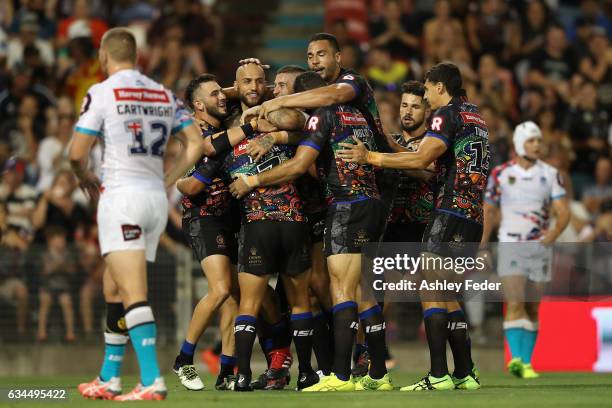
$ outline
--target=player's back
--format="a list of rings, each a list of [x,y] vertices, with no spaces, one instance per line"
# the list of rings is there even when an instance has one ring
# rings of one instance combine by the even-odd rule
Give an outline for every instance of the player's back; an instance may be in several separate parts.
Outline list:
[[[100,137],[103,145],[102,182],[105,190],[135,189],[164,191],[163,172],[163,158],[169,135],[180,130],[192,120],[185,114],[172,93],[161,85],[135,70],[121,70],[102,82],[91,87],[84,101],[76,131]]]

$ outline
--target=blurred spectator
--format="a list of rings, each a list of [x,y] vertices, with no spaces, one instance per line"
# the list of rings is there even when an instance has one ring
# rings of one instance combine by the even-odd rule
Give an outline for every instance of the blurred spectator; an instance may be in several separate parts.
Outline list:
[[[548,107],[544,92],[542,88],[536,86],[532,86],[525,89],[520,100],[521,118],[520,120],[535,120],[542,111]]]
[[[612,49],[609,44],[609,40],[604,29],[598,28],[593,30],[588,43],[588,54],[581,59],[580,64],[580,73],[590,80],[598,84],[598,89],[599,99],[603,106],[609,110],[612,108]]]
[[[38,143],[43,137],[45,128],[43,124],[36,120],[38,113],[38,102],[35,96],[31,94],[27,94],[21,99],[17,118],[9,119],[0,125],[0,139],[6,142],[10,147],[11,151],[11,155],[26,161],[28,163],[34,163],[36,158]]]
[[[16,309],[16,327],[18,335],[23,336],[26,334],[26,328],[28,309],[28,290],[23,280],[20,276],[20,271],[19,264],[21,248],[21,243],[14,231],[9,231],[7,220],[7,213],[6,206],[0,202],[0,300],[14,305]]]
[[[561,145],[571,151],[572,147],[571,141],[567,133],[563,131],[563,122],[557,118],[555,112],[552,108],[547,107],[538,114],[536,122],[539,126],[542,132],[543,140],[543,154],[545,157],[554,145]]]
[[[364,56],[361,50],[357,45],[353,44],[349,44],[344,46],[341,50],[342,66],[347,69],[354,70],[357,72],[361,72],[363,65],[363,60]]]
[[[610,123],[610,114],[597,103],[597,89],[595,84],[590,81],[584,81],[578,88],[571,101],[569,111],[566,115],[566,130],[570,137],[577,156],[574,164],[573,171],[588,174],[593,174],[594,166],[596,160],[599,155],[608,153],[608,147],[607,143],[608,135],[608,127]]]
[[[58,170],[62,168],[68,168],[67,151],[67,146],[70,140],[76,118],[74,111],[73,101],[69,98],[63,97],[58,100],[58,106],[57,110],[51,108],[48,112],[49,117],[47,123],[46,136],[40,143],[38,148],[37,161],[39,176],[36,188],[39,193],[46,191],[51,185]]]
[[[591,225],[591,217],[588,211],[583,204],[577,201],[570,201],[570,222],[566,228],[559,237],[556,242],[566,242],[571,243],[582,242],[592,234],[593,228]]]
[[[480,112],[487,126],[489,133],[489,138],[490,160],[489,167],[492,168],[504,163],[510,159],[510,154],[511,146],[509,141],[510,139],[510,130],[508,125],[502,115],[501,118],[499,112],[494,106],[485,104],[479,107]]]
[[[406,62],[398,60],[393,60],[388,49],[381,47],[377,47],[372,49],[369,55],[369,67],[367,71],[367,77],[371,85],[375,89],[380,89],[389,91],[398,92],[402,83],[415,78],[411,71],[410,67]]]
[[[31,186],[23,183],[25,175],[25,162],[13,158],[8,160],[5,164],[0,185],[0,204],[4,205],[7,211],[7,229],[16,233],[16,241],[15,246],[25,249],[27,245],[33,239],[33,230],[30,218],[36,205],[36,190]]]
[[[582,22],[589,25],[603,28],[608,36],[612,36],[612,21],[610,17],[612,7],[609,1],[605,2],[599,2],[596,0],[582,0],[580,3],[580,12],[576,19],[574,26],[577,27]],[[605,11],[601,9],[600,4],[606,4],[608,16],[606,16]],[[570,32],[572,40],[574,37],[574,33]]]
[[[166,88],[171,89],[180,94],[180,90],[184,89],[191,79],[199,73],[196,68],[197,64],[190,58],[194,55],[185,55],[179,41],[177,40],[169,40],[165,45],[158,65],[150,74],[153,79],[163,84]]]
[[[399,105],[400,103],[395,94],[391,95],[388,92],[386,95],[378,99],[378,104],[379,112],[384,131],[387,134],[396,134],[401,133],[401,129],[398,115]]]
[[[92,38],[93,46],[98,49],[103,34],[108,30],[108,26],[104,20],[98,18],[92,17],[88,0],[75,0],[73,6],[73,11],[72,15],[61,20],[58,27],[57,37],[58,47],[65,46],[70,39],[83,36],[87,36]]]
[[[90,239],[79,243],[79,258],[78,262],[79,268],[85,275],[85,280],[80,289],[79,296],[79,304],[84,334],[87,339],[93,338],[97,333],[94,323],[94,304],[95,300],[102,297],[102,282],[105,265],[102,258],[96,241],[90,237]]]
[[[76,263],[67,245],[66,231],[58,226],[48,226],[45,231],[46,249],[42,256],[41,281],[39,292],[39,304],[37,341],[47,341],[47,326],[48,316],[54,299],[58,300],[61,308],[65,326],[65,340],[69,342],[75,341],[75,320],[71,290],[71,277],[76,271]]]
[[[533,0],[528,2],[525,12],[520,14],[524,16],[521,26],[520,35],[513,37],[511,40],[512,47],[517,55],[524,58],[528,57],[545,46],[546,33],[549,26],[552,22],[550,11],[544,0]]]
[[[416,59],[420,53],[419,49],[421,45],[420,37],[422,29],[422,21],[421,17],[414,9],[413,1],[404,2],[404,10],[401,6],[400,1],[396,0],[386,0],[382,15],[370,22],[370,35],[371,39],[370,44],[374,47],[384,47],[389,51],[393,58],[410,59]]]
[[[21,99],[28,94],[36,96],[38,104],[38,116],[34,119],[44,125],[45,120],[45,113],[47,108],[54,106],[56,102],[55,97],[51,91],[45,86],[33,82],[32,71],[29,67],[22,65],[13,68],[9,83],[7,89],[0,93],[0,123],[4,123],[6,120],[18,117]]]
[[[515,107],[515,103],[514,90],[512,84],[512,74],[506,70],[499,67],[495,56],[491,54],[485,54],[480,57],[478,68],[478,89],[482,102],[480,102],[493,105],[498,112],[504,112],[509,116],[516,120],[518,119],[518,113]]]
[[[33,46],[37,48],[44,63],[47,67],[51,67],[54,63],[54,53],[52,45],[49,40],[46,40],[39,37],[40,27],[36,15],[28,13],[23,16],[19,25],[18,35],[12,38],[8,43],[7,58],[7,64],[9,68],[14,68],[18,63],[23,63],[24,57],[24,49],[28,46]]]
[[[425,23],[424,30],[424,54],[425,70],[434,64],[448,58],[451,51],[459,46],[463,46],[465,42],[464,31],[460,21],[451,16],[451,5],[449,0],[436,0],[434,8],[434,17],[430,19]]]
[[[77,241],[84,236],[86,228],[90,222],[90,217],[88,211],[80,205],[74,202],[72,197],[77,187],[75,178],[73,174],[70,170],[60,170],[57,174],[51,188],[42,194],[32,215],[32,224],[34,228],[38,230],[37,240],[42,242],[44,238],[42,233],[45,228],[49,226],[56,226],[64,229],[67,241],[70,243]]]
[[[591,214],[596,215],[598,214],[601,204],[605,201],[612,199],[612,184],[611,180],[612,174],[612,160],[608,157],[603,156],[598,159],[595,166],[595,183],[586,187],[583,192],[582,202],[586,208]]]
[[[509,61],[512,55],[509,43],[511,39],[518,35],[519,31],[519,26],[517,23],[518,17],[513,10],[509,10],[505,1],[499,0],[484,0],[480,2],[475,1],[471,1],[466,19],[467,38],[471,49],[478,56],[485,54],[493,54],[497,60]]]
[[[568,46],[564,30],[561,26],[553,25],[547,29],[545,46],[534,53],[529,65],[528,84],[539,86],[547,90],[554,91],[560,96],[567,98],[569,91],[569,81],[574,73],[577,71],[577,64],[571,50]]]
[[[29,0],[27,1],[21,1],[21,8],[16,11],[10,26],[9,31],[12,34],[17,34],[22,30],[24,25],[35,23],[37,26],[37,34],[39,38],[46,40],[51,40],[55,34],[56,30],[56,25],[54,21],[47,17],[48,13],[45,7],[47,3],[45,0]]]

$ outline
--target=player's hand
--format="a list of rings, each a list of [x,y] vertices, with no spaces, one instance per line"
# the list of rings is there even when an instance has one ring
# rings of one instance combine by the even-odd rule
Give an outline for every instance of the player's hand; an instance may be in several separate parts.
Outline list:
[[[229,188],[230,192],[234,197],[239,199],[243,197],[249,193],[252,189],[256,187],[257,182],[257,176],[247,176],[241,173],[238,178],[237,178],[230,184]]]
[[[272,123],[267,120],[263,119],[258,119],[257,124],[257,131],[261,133],[267,133],[274,132],[278,131],[278,128],[272,124]]]
[[[361,164],[367,164],[367,156],[368,152],[369,152],[364,143],[354,136],[352,137],[357,144],[347,143],[341,143],[338,145],[344,149],[337,151],[338,157],[346,161]]]
[[[254,161],[258,161],[274,146],[275,142],[274,136],[269,133],[259,138],[250,140],[247,146],[246,151],[253,159]]]
[[[259,112],[259,118],[262,119],[267,119],[267,115],[272,112],[276,111],[282,108],[283,108],[282,101],[283,97],[280,97],[266,101],[262,104],[260,109]]]
[[[79,186],[90,199],[93,204],[97,203],[99,199],[100,193],[101,183],[97,176],[95,176],[92,172],[88,171],[79,177]]]
[[[247,58],[239,60],[239,64],[242,65],[250,64],[251,63],[256,64],[260,66],[264,69],[269,69],[271,65],[263,64],[258,58],[254,58],[250,57],[252,58]]]
[[[261,106],[257,105],[249,108],[242,113],[240,121],[240,124],[243,125],[249,121],[253,116],[258,117]]]

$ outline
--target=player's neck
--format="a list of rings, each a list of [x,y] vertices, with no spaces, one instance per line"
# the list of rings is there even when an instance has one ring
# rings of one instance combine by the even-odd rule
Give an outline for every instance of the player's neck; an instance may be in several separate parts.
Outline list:
[[[426,125],[424,120],[423,124],[416,129],[412,131],[404,130],[402,130],[403,140],[408,141],[414,138],[423,136],[423,135],[426,131]]]
[[[107,68],[108,75],[109,77],[116,73],[120,71],[127,70],[134,70],[135,68],[134,64],[128,63],[113,63],[115,62],[108,64],[108,70]]]
[[[517,164],[522,168],[526,170],[527,170],[534,166],[535,165],[537,160],[533,160],[527,159],[523,157],[518,157],[517,160]]]
[[[207,113],[208,112],[202,112],[198,111],[195,113],[195,117],[199,123],[204,122],[216,128],[220,128],[221,126],[221,121],[213,116]]]

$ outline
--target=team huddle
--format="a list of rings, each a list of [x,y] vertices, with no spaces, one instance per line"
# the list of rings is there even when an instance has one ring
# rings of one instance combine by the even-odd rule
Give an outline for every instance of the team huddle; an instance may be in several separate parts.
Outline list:
[[[135,70],[136,42],[126,29],[108,30],[100,46],[100,61],[109,78],[91,88],[84,102],[71,147],[70,160],[82,186],[98,204],[100,246],[107,265],[104,278],[104,293],[107,309],[104,362],[98,378],[78,386],[83,397],[122,400],[165,400],[167,391],[157,360],[155,319],[147,300],[146,261],[154,261],[156,248],[167,219],[166,188],[175,186],[183,195],[183,231],[209,283],[209,293],[198,302],[173,369],[188,390],[205,388],[192,362],[196,344],[218,311],[221,331],[221,369],[214,388],[221,390],[281,389],[289,385],[293,342],[298,362],[297,389],[303,392],[368,390],[383,391],[395,389],[385,365],[389,355],[385,337],[384,308],[361,283],[361,249],[369,242],[422,242],[426,257],[454,255],[447,242],[481,242],[485,220],[483,208],[489,170],[488,130],[475,105],[467,101],[458,67],[449,63],[438,64],[426,73],[424,84],[413,80],[403,85],[399,116],[403,132],[395,135],[384,134],[371,86],[360,74],[342,68],[338,43],[334,36],[323,33],[312,36],[306,53],[309,70],[289,65],[277,70],[273,89],[266,84],[265,67],[257,58],[240,61],[233,88],[222,88],[213,75],[204,73],[190,82],[183,101]],[[425,377],[401,391],[480,389],[480,377],[472,359],[466,317],[458,301],[427,296],[421,299],[432,368]],[[120,369],[127,340],[131,339],[140,365],[140,383],[129,393],[121,395]],[[86,166],[89,149],[99,137],[104,149],[101,182]],[[164,150],[171,135],[184,145],[172,168],[163,175]],[[267,360],[268,370],[254,379],[250,364],[256,337]],[[455,370],[450,373],[446,359],[446,343],[451,347]],[[522,374],[528,361],[515,361],[513,367]],[[423,277],[438,276],[439,272],[423,270]],[[268,281],[278,273],[276,288]],[[317,371],[310,362],[314,351]]]

